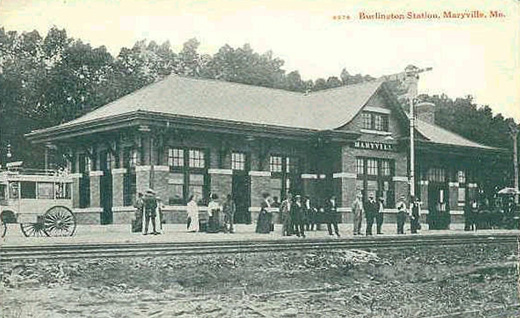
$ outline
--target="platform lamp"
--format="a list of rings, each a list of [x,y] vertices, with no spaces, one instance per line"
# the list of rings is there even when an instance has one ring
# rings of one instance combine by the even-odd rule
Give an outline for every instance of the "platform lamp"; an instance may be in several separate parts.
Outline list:
[[[510,132],[513,142],[513,155],[514,177],[514,187],[517,192],[515,195],[515,203],[518,204],[519,202],[519,197],[518,193],[519,189],[519,185],[518,164],[518,145],[517,147],[518,139],[518,135],[519,131],[518,127],[513,120],[509,124]]]

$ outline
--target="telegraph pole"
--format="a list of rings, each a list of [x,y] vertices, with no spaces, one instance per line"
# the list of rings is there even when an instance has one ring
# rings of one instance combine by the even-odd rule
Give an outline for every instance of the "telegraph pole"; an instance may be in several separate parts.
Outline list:
[[[406,89],[406,93],[398,97],[408,99],[409,107],[410,108],[409,113],[410,143],[410,159],[409,192],[410,196],[415,196],[415,144],[414,140],[415,128],[415,121],[414,106],[415,100],[418,94],[418,87],[419,74],[428,71],[432,71],[431,67],[420,69],[417,67],[409,64],[405,69],[405,71],[400,73],[390,75],[386,75],[382,77],[384,80],[391,81],[396,81],[394,80],[402,81],[402,86]]]
[[[405,68],[405,75],[404,84],[408,87],[408,91],[406,95],[408,99],[409,103],[409,117],[410,139],[410,176],[409,187],[410,198],[415,196],[415,137],[414,139],[415,131],[415,111],[414,113],[415,100],[418,94],[418,88],[417,86],[419,78],[419,74],[433,69],[431,68],[420,69],[414,66],[410,65]]]
[[[510,122],[509,129],[510,127],[510,133],[513,140],[513,155],[514,177],[514,187],[516,191],[519,191],[519,185],[518,164],[518,151],[517,147],[518,139],[518,131],[519,133],[518,127],[514,122]],[[517,192],[515,195],[515,203],[518,204],[519,202],[519,196]]]

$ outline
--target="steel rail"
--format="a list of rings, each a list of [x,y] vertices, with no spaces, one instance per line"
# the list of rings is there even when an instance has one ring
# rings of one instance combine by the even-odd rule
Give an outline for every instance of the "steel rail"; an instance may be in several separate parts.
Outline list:
[[[0,263],[5,263],[26,260],[63,260],[131,257],[155,257],[191,255],[200,255],[234,253],[247,253],[334,249],[395,249],[428,246],[443,246],[467,244],[505,244],[516,243],[518,239],[517,235],[499,234],[501,235],[462,235],[452,236],[444,235],[372,238],[326,239],[305,240],[301,239],[274,240],[233,241],[197,242],[153,243],[113,243],[91,244],[84,245],[78,244],[35,246],[5,246],[0,248]]]

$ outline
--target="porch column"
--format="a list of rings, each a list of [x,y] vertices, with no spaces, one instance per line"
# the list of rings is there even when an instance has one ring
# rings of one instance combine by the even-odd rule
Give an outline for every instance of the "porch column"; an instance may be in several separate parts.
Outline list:
[[[346,222],[350,219],[348,215],[350,215],[352,202],[353,202],[356,196],[357,189],[356,188],[356,182],[357,174],[350,172],[339,172],[333,174],[333,178],[339,182],[339,187],[341,191],[340,197],[336,199],[340,202],[340,210],[342,215],[341,220],[342,224]]]
[[[168,191],[168,182],[170,169],[169,166],[162,166],[156,165],[158,166],[153,166],[152,188],[156,191],[156,195],[161,199],[163,204],[168,205],[169,198]]]
[[[100,192],[100,186],[101,176],[103,176],[103,171],[90,171],[89,175],[90,177],[90,207],[101,207]]]
[[[401,196],[404,196],[405,202],[409,202],[408,194],[409,196],[409,186],[410,188],[408,177],[406,176],[395,176],[391,179],[394,181],[395,197],[395,202],[397,203],[401,200]]]
[[[71,183],[72,191],[72,195],[71,193],[72,201],[72,207],[75,208],[79,208],[80,206],[80,180],[83,174],[79,173],[72,173],[70,175],[72,179],[72,185]]]
[[[113,198],[112,196],[113,202],[113,207],[122,207],[124,204],[123,200],[124,192],[124,175],[128,169],[124,168],[119,168],[117,169],[112,169],[112,182]]]
[[[145,193],[147,189],[151,188],[151,166],[147,165],[143,165],[141,166],[137,166],[135,167],[136,175],[136,193],[140,192],[144,194]],[[132,194],[135,195],[137,194]]]
[[[262,194],[265,192],[270,192],[271,184],[271,171],[249,171],[250,180],[250,184],[251,194],[250,193],[251,201],[251,206],[250,210],[251,214],[251,221],[254,222],[257,220],[258,214],[260,210],[260,206],[263,199]]]

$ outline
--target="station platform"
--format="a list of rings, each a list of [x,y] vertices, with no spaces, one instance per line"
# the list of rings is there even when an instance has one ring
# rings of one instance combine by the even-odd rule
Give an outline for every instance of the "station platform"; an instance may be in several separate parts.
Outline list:
[[[131,233],[131,228],[129,224],[103,225],[78,225],[75,234],[70,237],[24,237],[18,224],[8,224],[8,229],[5,237],[0,239],[0,246],[28,246],[43,245],[82,244],[139,243],[192,242],[199,242],[265,240],[273,240],[296,239],[295,235],[287,237],[281,234],[282,226],[275,223],[275,231],[268,234],[261,234],[255,233],[255,224],[248,225],[242,224],[235,225],[235,233],[191,233],[186,231],[186,226],[181,224],[163,224],[163,234],[157,235],[143,235],[139,233]],[[463,230],[464,224],[452,224],[450,230],[428,230],[426,225],[422,225],[423,229],[417,234],[410,234],[409,223],[405,228],[405,236],[417,235],[421,236],[474,234],[478,235],[515,234],[520,236],[520,230],[482,230],[470,232]],[[331,239],[337,236],[329,236],[326,225],[322,225],[321,230],[306,231],[306,239]],[[341,238],[361,239],[366,236],[353,236],[353,224],[339,224]],[[383,226],[381,235],[373,235],[373,237],[393,237],[397,236],[395,224],[387,224]],[[363,223],[362,232],[366,229]],[[375,225],[372,232],[375,233]]]

